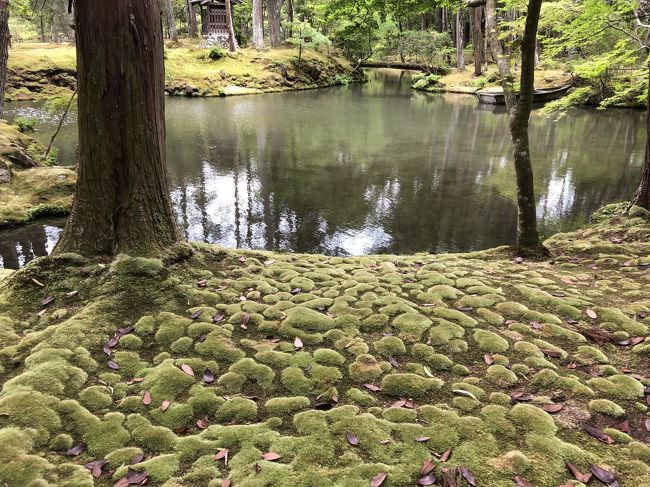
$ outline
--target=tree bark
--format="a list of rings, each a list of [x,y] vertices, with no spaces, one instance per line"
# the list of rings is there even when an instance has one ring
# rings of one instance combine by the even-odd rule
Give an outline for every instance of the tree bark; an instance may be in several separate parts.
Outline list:
[[[281,31],[280,27],[281,21],[280,16],[281,0],[267,0],[269,32],[269,42],[272,47],[279,47],[281,44]]]
[[[167,17],[168,25],[168,29],[169,39],[174,42],[178,42],[178,38],[176,26],[176,19],[174,13],[172,0],[165,0],[165,8]]]
[[[8,52],[10,45],[10,33],[8,23],[9,16],[8,5],[8,0],[0,0],[0,119],[3,116],[5,91],[8,67]]]
[[[464,43],[464,32],[463,13],[460,7],[455,15],[456,35],[456,43],[457,65],[457,69],[461,71],[465,70]]]
[[[225,0],[225,5],[227,24],[229,35],[229,50],[232,52],[236,52],[238,45],[237,40],[235,34],[233,21],[231,1],[229,0]]]
[[[498,26],[496,16],[496,0],[486,0],[486,29],[490,48],[499,68],[502,88],[504,92],[509,119],[509,126],[513,147],[513,155],[516,175],[518,216],[517,235],[517,254],[524,256],[538,256],[547,255],[546,249],[540,244],[536,216],[536,203],[534,191],[534,180],[530,154],[529,133],[529,121],[533,100],[535,75],[534,70],[535,47],[542,0],[528,0],[525,29],[521,45],[521,64],[520,93],[518,99],[514,87],[514,78],[507,58],[504,54],[498,36]]]
[[[190,2],[190,0],[186,0],[186,6],[188,18],[188,35],[193,38],[198,36],[198,28],[195,8]]]
[[[644,165],[641,176],[639,185],[631,204],[640,206],[650,211],[650,103],[646,111],[646,133],[647,131]],[[650,79],[649,77],[648,86],[648,93],[650,96]],[[650,75],[650,61],[648,64],[648,71]]]
[[[121,252],[137,255],[154,255],[178,241],[180,237],[176,226],[167,186],[165,156],[164,81],[163,49],[160,6],[157,0],[114,0],[110,2],[79,1],[76,5],[75,20],[77,39],[78,87],[79,166],[76,193],[70,217],[54,253],[75,252],[88,256],[113,256]]]
[[[252,3],[253,32],[253,44],[255,48],[262,49],[266,46],[264,45],[263,30],[263,0],[253,0]]]
[[[480,6],[474,8],[473,17],[473,40],[472,40],[474,51],[474,76],[482,76],[482,65],[483,61],[482,52],[483,43],[482,38],[483,38],[482,27],[482,18],[483,8]]]

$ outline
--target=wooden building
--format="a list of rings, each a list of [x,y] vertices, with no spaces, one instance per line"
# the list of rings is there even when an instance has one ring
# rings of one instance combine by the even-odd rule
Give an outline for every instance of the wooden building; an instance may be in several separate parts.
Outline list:
[[[202,36],[224,37],[228,37],[228,29],[225,6],[225,0],[191,0],[191,5],[199,5],[202,22]],[[243,0],[231,0],[231,5],[238,3],[242,3]]]

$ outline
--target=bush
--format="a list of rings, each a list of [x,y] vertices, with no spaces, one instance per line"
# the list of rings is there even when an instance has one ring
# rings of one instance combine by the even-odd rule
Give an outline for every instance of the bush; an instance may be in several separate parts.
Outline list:
[[[20,131],[24,133],[27,132],[34,131],[38,119],[32,117],[18,116],[14,122],[18,127]]]
[[[488,85],[489,83],[488,78],[484,76],[481,76],[471,81],[471,85],[477,88],[481,89]]]
[[[220,47],[216,46],[211,48],[207,55],[208,58],[214,61],[218,60],[226,56],[226,54],[225,50]]]
[[[412,87],[415,89],[423,89],[437,86],[440,79],[440,75],[432,74],[421,73],[416,75],[412,79]]]

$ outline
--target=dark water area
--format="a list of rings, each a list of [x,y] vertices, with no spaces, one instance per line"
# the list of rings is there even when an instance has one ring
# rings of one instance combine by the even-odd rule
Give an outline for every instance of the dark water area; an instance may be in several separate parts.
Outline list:
[[[474,97],[465,95],[431,95],[410,90],[410,73],[394,70],[373,70],[370,83],[310,91],[212,99],[167,98],[167,156],[171,195],[179,223],[188,238],[232,247],[348,255],[395,253],[467,251],[513,243],[516,225],[515,187],[506,116],[503,110],[479,107]],[[644,114],[640,111],[579,109],[558,120],[534,112],[531,123],[531,143],[540,226],[544,236],[578,227],[601,205],[629,198],[637,184],[644,152]],[[0,231],[0,259],[6,267],[18,266],[51,249],[61,223],[45,226],[39,222],[18,230]],[[8,104],[8,118],[27,111],[42,118],[36,137],[47,142],[55,125],[34,103]],[[73,117],[63,130],[58,143],[60,161],[73,162],[76,144],[76,125]]]

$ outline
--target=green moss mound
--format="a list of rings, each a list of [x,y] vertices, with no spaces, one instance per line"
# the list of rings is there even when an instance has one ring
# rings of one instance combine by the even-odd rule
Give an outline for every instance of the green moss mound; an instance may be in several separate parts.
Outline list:
[[[183,244],[154,259],[121,256],[109,265],[70,255],[39,259],[0,282],[0,483],[11,485],[112,485],[126,474],[134,456],[145,456],[131,469],[149,472],[148,484],[168,486],[222,485],[227,478],[235,485],[311,486],[316,485],[367,486],[378,472],[387,472],[386,486],[415,485],[424,460],[452,449],[445,466],[467,466],[479,485],[508,486],[518,474],[537,487],[556,487],[572,480],[566,461],[586,472],[592,463],[614,471],[621,485],[640,486],[650,477],[647,421],[647,351],[649,319],[647,260],[650,224],[643,214],[596,224],[574,233],[556,235],[546,243],[556,252],[556,263],[514,262],[491,251],[465,255],[336,257],[233,251],[202,244]],[[96,481],[84,465],[99,460],[109,461]],[[589,425],[614,441],[606,445],[584,430]],[[54,296],[46,314],[39,317],[43,297]],[[606,252],[596,272],[589,267]],[[278,460],[263,459],[268,452],[278,453]],[[621,430],[623,420],[630,423],[629,433]],[[196,285],[204,277],[210,284],[204,288]],[[592,319],[583,312],[588,308],[597,314]]]

